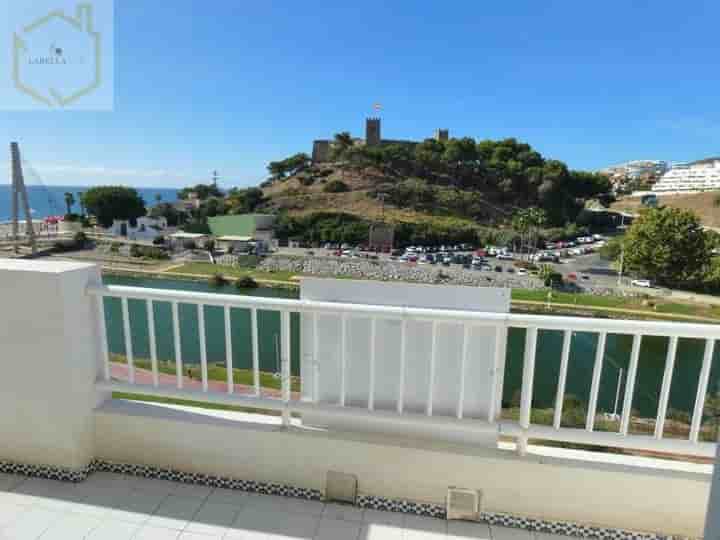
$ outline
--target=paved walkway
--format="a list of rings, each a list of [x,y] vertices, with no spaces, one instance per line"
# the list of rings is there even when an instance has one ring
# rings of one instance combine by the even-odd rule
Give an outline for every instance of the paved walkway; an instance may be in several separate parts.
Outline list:
[[[0,474],[0,539],[7,540],[310,540],[558,540],[565,537],[485,524],[444,520],[292,498],[254,494],[241,491],[99,472],[78,484]]]

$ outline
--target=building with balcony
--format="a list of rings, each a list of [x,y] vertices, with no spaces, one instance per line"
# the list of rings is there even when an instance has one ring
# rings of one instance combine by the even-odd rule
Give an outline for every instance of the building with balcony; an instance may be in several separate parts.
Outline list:
[[[679,192],[720,190],[720,158],[710,158],[694,162],[674,164],[668,172],[663,175],[657,183],[653,186],[652,190],[656,192]]]
[[[575,537],[637,540],[720,535],[720,472],[713,473],[718,427],[712,411],[720,363],[718,325],[567,317],[509,313],[509,290],[311,279],[302,280],[300,299],[262,297],[105,285],[96,265],[58,261],[0,260],[1,307],[0,448],[0,538],[348,539],[543,539]],[[688,403],[687,419],[675,408]]]

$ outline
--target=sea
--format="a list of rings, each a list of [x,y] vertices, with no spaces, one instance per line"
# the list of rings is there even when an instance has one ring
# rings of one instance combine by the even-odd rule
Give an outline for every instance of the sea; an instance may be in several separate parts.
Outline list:
[[[73,212],[80,213],[79,198],[78,194],[87,190],[89,186],[54,186],[26,185],[32,215],[33,219],[41,219],[50,216],[63,215],[67,212],[63,194],[70,191],[75,197],[76,202],[73,208]],[[167,202],[171,203],[177,201],[178,188],[136,188],[148,208],[157,204],[157,194],[161,197],[160,202]],[[0,222],[10,220],[12,214],[11,185],[0,185]],[[25,218],[21,208],[21,217]]]

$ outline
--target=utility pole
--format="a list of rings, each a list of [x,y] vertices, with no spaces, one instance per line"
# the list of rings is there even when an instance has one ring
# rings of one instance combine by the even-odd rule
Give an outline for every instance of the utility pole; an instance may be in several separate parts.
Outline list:
[[[621,288],[622,286],[622,278],[624,263],[624,246],[621,242],[621,250],[619,266],[618,275],[618,287]]]
[[[32,251],[32,255],[36,254],[37,250],[32,219],[22,168],[22,164],[18,142],[11,142],[10,148],[11,152],[12,180],[12,224],[15,253],[19,252],[19,200],[21,197],[24,212],[26,217],[26,232]]]
[[[385,200],[387,194],[383,192],[377,194],[378,201],[379,199],[381,203],[381,221],[384,223]]]

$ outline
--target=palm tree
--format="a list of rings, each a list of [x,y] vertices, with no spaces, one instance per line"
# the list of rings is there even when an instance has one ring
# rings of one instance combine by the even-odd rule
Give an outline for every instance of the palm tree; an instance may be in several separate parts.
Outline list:
[[[67,210],[67,214],[71,214],[72,212],[72,207],[75,203],[75,199],[74,195],[70,192],[65,192],[64,195],[64,201],[66,205]]]
[[[85,210],[82,198],[83,194],[83,192],[79,192],[77,193],[78,197],[78,202],[80,206],[81,215],[85,216]]]

